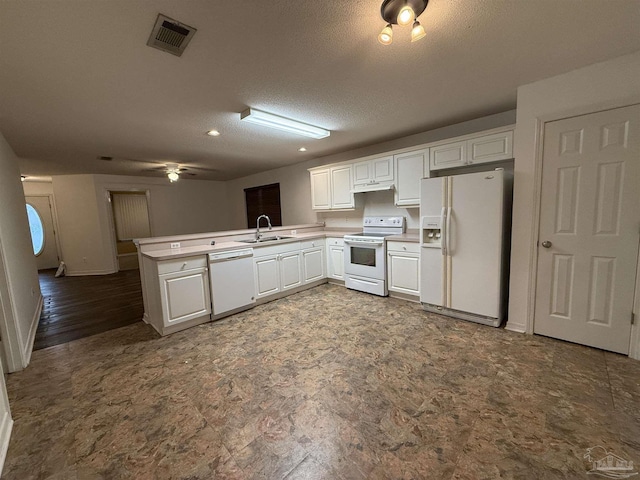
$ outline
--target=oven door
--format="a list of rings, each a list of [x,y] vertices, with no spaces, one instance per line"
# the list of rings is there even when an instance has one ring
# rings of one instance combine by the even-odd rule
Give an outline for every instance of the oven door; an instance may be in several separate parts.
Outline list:
[[[344,239],[344,247],[345,273],[362,277],[385,280],[385,265],[384,240],[374,241],[369,240],[365,241]]]

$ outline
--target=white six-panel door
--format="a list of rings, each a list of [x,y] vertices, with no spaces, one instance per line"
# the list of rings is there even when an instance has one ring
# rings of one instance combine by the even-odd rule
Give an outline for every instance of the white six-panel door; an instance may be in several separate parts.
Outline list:
[[[534,327],[536,333],[626,354],[629,348],[640,226],[640,106],[636,105],[546,123],[544,134],[540,228]]]

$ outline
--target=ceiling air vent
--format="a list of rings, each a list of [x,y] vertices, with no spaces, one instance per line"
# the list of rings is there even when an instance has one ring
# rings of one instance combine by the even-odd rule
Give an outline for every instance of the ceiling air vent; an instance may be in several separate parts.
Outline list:
[[[148,46],[159,49],[177,56],[181,56],[186,47],[197,30],[194,28],[176,21],[161,14],[159,14],[147,43]]]

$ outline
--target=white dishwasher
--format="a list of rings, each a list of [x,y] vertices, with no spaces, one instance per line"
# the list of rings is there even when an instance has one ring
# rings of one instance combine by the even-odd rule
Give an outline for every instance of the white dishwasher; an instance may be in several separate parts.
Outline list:
[[[234,313],[251,308],[255,305],[255,289],[253,263],[253,249],[243,249],[242,250],[224,251],[209,254],[209,266],[210,286],[212,294],[211,298],[213,307],[213,317]]]

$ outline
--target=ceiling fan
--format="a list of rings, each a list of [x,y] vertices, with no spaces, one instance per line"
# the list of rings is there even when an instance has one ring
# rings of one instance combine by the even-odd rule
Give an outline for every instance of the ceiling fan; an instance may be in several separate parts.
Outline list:
[[[199,172],[218,172],[218,170],[189,164],[168,162],[166,163],[158,162],[150,160],[142,160],[130,158],[118,158],[103,156],[99,156],[98,159],[105,161],[111,161],[116,160],[128,162],[144,163],[154,165],[153,167],[142,169],[143,172],[155,172],[165,174],[172,183],[179,179],[181,174],[192,176],[197,176]]]

